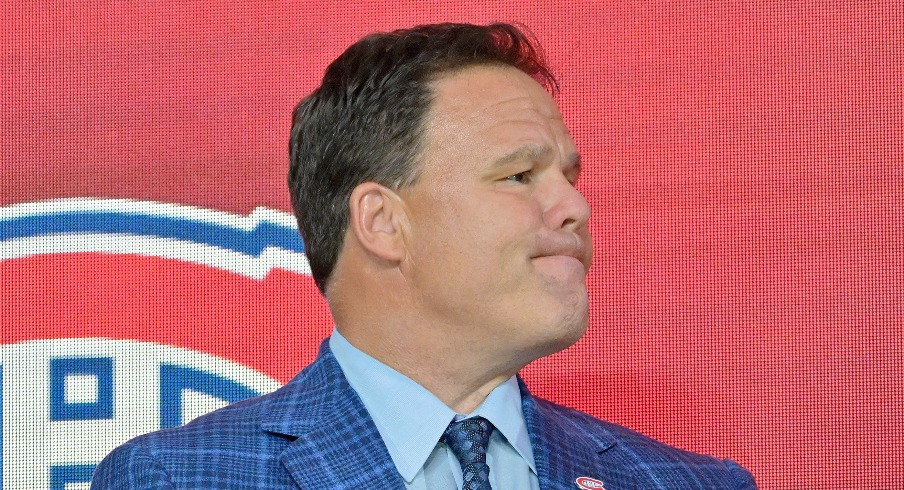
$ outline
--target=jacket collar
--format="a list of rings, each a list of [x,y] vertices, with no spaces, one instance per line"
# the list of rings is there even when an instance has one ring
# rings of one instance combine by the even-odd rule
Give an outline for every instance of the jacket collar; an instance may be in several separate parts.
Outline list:
[[[346,380],[337,361],[324,341],[315,361],[275,394],[270,407],[271,415],[262,425],[263,430],[278,435],[295,439],[279,457],[280,461],[301,488],[325,488],[340,489],[367,488],[405,488],[402,481],[374,424],[362,402]]]
[[[379,488],[404,488],[404,483],[397,471],[374,423],[360,399],[348,383],[326,340],[316,360],[282,388],[273,394],[268,408],[271,414],[262,424],[262,429],[275,435],[295,439],[278,458],[301,488],[351,489],[372,487]],[[634,482],[621,458],[605,456],[617,443],[617,439],[608,431],[594,424],[594,431],[588,431],[588,416],[533,397],[519,376],[523,411],[531,441],[541,490],[575,487],[575,479],[584,476],[599,479],[610,488],[633,488]]]

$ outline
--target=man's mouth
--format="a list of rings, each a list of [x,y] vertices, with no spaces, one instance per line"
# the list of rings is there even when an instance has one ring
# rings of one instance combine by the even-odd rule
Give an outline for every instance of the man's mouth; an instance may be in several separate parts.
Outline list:
[[[551,258],[558,258],[568,260],[574,259],[579,262],[586,273],[590,266],[590,260],[589,253],[582,239],[576,235],[569,233],[558,233],[545,236],[538,241],[536,251],[532,258],[536,259]]]

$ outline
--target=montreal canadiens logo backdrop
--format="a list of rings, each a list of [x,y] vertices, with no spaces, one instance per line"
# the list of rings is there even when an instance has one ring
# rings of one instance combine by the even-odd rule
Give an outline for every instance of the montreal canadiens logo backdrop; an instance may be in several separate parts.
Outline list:
[[[305,275],[309,272],[293,217],[282,212],[259,208],[248,217],[172,204],[120,200],[67,199],[22,204],[0,208],[0,262],[4,278],[27,295],[11,305],[20,329],[37,339],[3,344],[0,368],[4,488],[56,488],[87,483],[96,464],[110,449],[132,437],[153,430],[177,426],[213,409],[276,389],[280,383],[260,370],[234,361],[246,347],[209,330],[243,328],[241,323],[223,316],[214,326],[197,317],[231,307],[214,303],[223,296],[191,299],[188,306],[169,299],[165,310],[155,313],[155,298],[180,283],[166,278],[191,278],[184,293],[202,293],[205,282],[219,288],[241,287],[241,282],[259,283],[276,268],[289,275]],[[199,336],[215,334],[223,338],[221,356],[181,347],[192,334]],[[154,271],[157,280],[145,282],[129,279],[136,270]],[[143,317],[136,326],[142,333],[117,331],[115,325],[131,324]],[[252,324],[245,325],[261,343],[270,337]],[[172,330],[184,332],[180,339],[172,339]],[[255,307],[264,308],[271,304],[264,301]]]
[[[529,27],[541,42],[561,86],[557,101],[583,159],[579,189],[590,202],[594,258],[587,280],[591,311],[588,332],[575,346],[526,366],[521,374],[534,393],[686,449],[736,460],[752,471],[762,489],[904,489],[904,137],[903,2],[601,1],[542,0],[271,2],[85,2],[0,0],[0,477],[3,490],[84,489],[96,464],[115,446],[146,431],[175,426],[227,403],[274,390],[311,362],[334,324],[308,270],[286,186],[288,136],[294,105],[317,86],[326,66],[354,41],[371,32],[435,22],[520,22]],[[610,487],[589,474],[567,486]]]

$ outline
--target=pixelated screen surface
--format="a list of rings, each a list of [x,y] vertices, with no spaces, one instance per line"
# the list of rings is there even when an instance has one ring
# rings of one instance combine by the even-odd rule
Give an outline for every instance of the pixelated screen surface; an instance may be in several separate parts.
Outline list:
[[[288,132],[293,106],[316,86],[327,64],[363,34],[425,23],[513,21],[529,26],[544,47],[562,88],[556,99],[582,155],[584,171],[578,186],[591,204],[594,264],[588,277],[591,305],[590,330],[577,345],[526,367],[522,374],[535,393],[684,448],[736,460],[753,472],[762,488],[902,488],[904,405],[904,89],[904,6],[899,2],[439,2],[148,2],[3,2],[0,34],[2,126],[0,130],[0,396],[3,488],[55,488],[84,484],[102,455],[132,436],[183,422],[229,402],[272,390],[313,360],[333,321],[309,274],[294,224],[285,183]]]

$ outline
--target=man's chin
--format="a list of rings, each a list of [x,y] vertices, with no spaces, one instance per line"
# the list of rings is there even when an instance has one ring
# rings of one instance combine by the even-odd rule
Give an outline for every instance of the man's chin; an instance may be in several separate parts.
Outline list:
[[[585,309],[582,314],[579,310],[575,316],[563,319],[564,321],[549,327],[545,332],[547,334],[541,343],[542,345],[538,357],[544,357],[561,351],[570,347],[579,341],[587,331],[588,323],[588,317]]]
[[[556,352],[563,350],[575,344],[583,337],[587,330],[588,324],[586,314],[583,321],[579,325],[573,326],[565,330],[567,334],[562,336],[560,345],[556,350]]]

